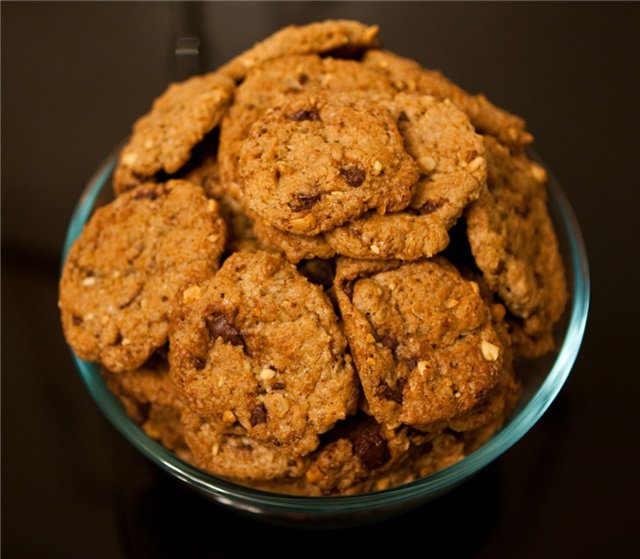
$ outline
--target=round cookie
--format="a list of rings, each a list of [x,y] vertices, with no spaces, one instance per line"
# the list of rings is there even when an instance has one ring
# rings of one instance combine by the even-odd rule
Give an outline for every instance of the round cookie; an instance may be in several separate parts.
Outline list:
[[[346,341],[332,307],[321,287],[310,283],[279,255],[261,252],[241,253],[232,254],[212,279],[186,287],[179,296],[172,322],[170,361],[173,375],[186,397],[190,408],[211,422],[239,423],[254,440],[297,449],[296,454],[305,454],[317,447],[319,435],[354,411],[358,396],[358,386],[350,359],[346,352]]]
[[[393,93],[391,82],[382,74],[355,61],[320,57],[316,55],[295,55],[280,58],[255,68],[238,88],[233,103],[221,124],[220,147],[219,151],[220,171],[223,183],[231,195],[237,198],[241,195],[237,182],[237,164],[241,145],[248,135],[251,125],[269,108],[286,98],[294,97],[309,91],[320,89],[336,92],[364,92],[368,95],[387,93],[390,98]]]
[[[207,200],[201,188],[185,181],[171,181],[165,184],[144,184],[125,194],[95,212],[68,254],[61,276],[59,302],[65,335],[69,344],[81,359],[101,362],[110,370],[119,372],[138,368],[159,348],[167,342],[170,306],[178,287],[190,277],[215,271],[224,246],[226,231],[215,201]]]
[[[471,95],[445,77],[440,72],[423,68],[416,62],[387,51],[374,49],[366,52],[363,58],[363,65],[377,69],[389,77],[398,91],[407,92],[415,92],[431,95],[441,100],[448,99],[460,109],[467,114],[471,122],[479,132],[488,133],[497,137],[503,142],[515,148],[520,148],[533,140],[532,135],[526,131],[526,124],[523,119],[493,105],[482,95]]]
[[[211,73],[201,76],[195,76],[183,82],[173,84],[159,97],[154,101],[151,111],[136,121],[131,138],[121,152],[114,176],[114,188],[117,193],[122,193],[152,178],[159,172],[171,174],[177,171],[189,160],[192,148],[211,130],[219,123],[233,95],[234,84],[232,80],[220,73]]]
[[[441,257],[430,260],[410,263],[363,261],[339,259],[334,285],[347,336],[366,400],[365,409],[379,421],[393,425],[404,424],[424,427],[431,423],[457,417],[474,408],[498,382],[503,368],[503,347],[492,325],[489,311],[480,296],[477,284],[463,279],[455,268]]]
[[[496,292],[516,319],[512,322],[517,332],[515,340],[527,355],[534,356],[544,353],[553,347],[552,329],[563,313],[567,298],[566,280],[554,230],[546,205],[546,174],[543,168],[523,155],[513,155],[493,138],[486,136],[485,141],[488,169],[488,192],[469,207],[466,213],[468,239],[475,260],[490,288]]]
[[[476,134],[464,113],[447,101],[441,102],[430,96],[400,93],[390,105],[405,143],[406,150],[418,163],[422,177],[415,186],[410,207],[400,212],[382,215],[371,212],[325,234],[326,241],[339,254],[356,258],[414,260],[435,255],[450,243],[447,231],[456,221],[468,204],[478,198],[486,189],[486,165],[482,137]]]
[[[338,226],[370,209],[376,209],[381,213],[401,210],[409,204],[413,186],[418,178],[417,165],[404,149],[402,139],[388,110],[360,95],[335,95],[319,94],[300,97],[272,108],[253,124],[249,136],[242,145],[238,171],[246,204],[270,225],[287,232],[312,236]]]
[[[265,62],[288,55],[314,53],[326,53],[332,51],[337,51],[347,54],[354,54],[372,46],[377,46],[378,25],[368,26],[356,21],[346,20],[326,20],[321,22],[300,26],[291,25],[282,29],[230,61],[220,68],[219,72],[229,76],[237,82],[242,81],[250,69]]]
[[[269,480],[275,478],[299,476],[304,472],[308,460],[293,453],[290,448],[280,448],[272,444],[260,442],[247,436],[246,431],[238,426],[232,428],[220,422],[208,421],[198,414],[187,410],[182,416],[182,423],[185,439],[197,466],[216,475],[242,480]]]

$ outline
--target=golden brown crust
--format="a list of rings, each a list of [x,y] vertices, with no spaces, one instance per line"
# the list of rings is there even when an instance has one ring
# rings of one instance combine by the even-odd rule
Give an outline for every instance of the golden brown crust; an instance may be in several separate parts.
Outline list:
[[[97,211],[68,255],[59,289],[64,334],[80,357],[101,362],[106,383],[145,433],[202,470],[259,489],[306,496],[345,495],[382,490],[418,479],[456,463],[488,441],[516,408],[523,389],[514,366],[514,356],[537,356],[553,348],[553,328],[566,304],[566,284],[557,242],[546,207],[545,171],[525,157],[523,148],[532,139],[522,119],[492,105],[481,95],[470,95],[436,71],[377,48],[377,27],[348,21],[330,21],[282,30],[212,73],[172,85],[137,123],[114,172],[117,200]]]
[[[168,174],[174,174],[189,160],[192,148],[210,131],[219,123],[232,97],[234,84],[229,78],[216,72],[200,76],[195,76],[183,82],[172,84],[153,104],[151,111],[136,121],[131,138],[121,152],[114,177],[114,190],[119,194],[128,190],[143,182],[153,179],[157,173],[163,171]]]
[[[349,356],[345,354],[346,342],[330,303],[320,287],[311,284],[280,256],[261,252],[251,253],[236,253],[227,259],[219,272],[211,279],[182,289],[172,321],[170,362],[174,378],[185,394],[190,408],[211,421],[226,421],[233,426],[237,421],[255,440],[297,448],[299,454],[308,453],[318,445],[317,436],[354,411],[358,394],[356,381]]]
[[[392,424],[423,425],[458,416],[470,410],[496,385],[502,369],[504,349],[491,324],[489,312],[479,295],[476,284],[463,279],[454,267],[442,258],[414,263],[380,262],[340,259],[337,264],[335,286],[337,296],[354,360],[366,399],[367,409],[378,421]]]
[[[518,148],[531,142],[533,138],[530,133],[526,131],[526,124],[523,119],[493,105],[482,95],[471,95],[442,75],[440,72],[423,68],[417,63],[411,60],[383,50],[371,50],[364,54],[363,64],[384,72],[392,81],[394,85],[399,91],[410,92],[417,92],[430,95],[442,100],[448,99],[460,109],[466,113],[472,123],[479,132],[492,134],[500,139],[504,143]]]
[[[215,201],[206,199],[200,187],[185,181],[171,181],[165,184],[143,184],[96,211],[73,246],[66,260],[61,278],[59,304],[66,338],[79,357],[86,360],[100,362],[113,371],[133,370],[141,366],[154,351],[167,343],[170,307],[175,291],[191,276],[216,271],[225,241],[226,231]]]
[[[242,145],[238,170],[244,198],[249,208],[270,225],[290,233],[312,236],[340,225],[370,209],[375,209],[381,213],[400,210],[408,205],[418,174],[415,162],[406,152],[395,122],[388,110],[362,96],[319,94],[307,95],[274,107],[254,123],[247,138]]]
[[[264,63],[288,55],[295,55],[315,53],[325,53],[336,50],[354,53],[373,46],[377,46],[377,36],[379,28],[375,25],[369,26],[356,21],[346,20],[326,20],[326,21],[300,26],[291,25],[280,30],[242,54],[236,57],[220,68],[220,72],[232,78],[237,82],[242,81],[251,69]]]
[[[422,177],[414,187],[413,197],[409,207],[402,211],[383,215],[371,212],[325,234],[328,244],[339,254],[356,258],[384,260],[392,258],[411,260],[432,256],[443,250],[450,243],[447,231],[456,221],[468,204],[478,198],[486,189],[486,166],[482,138],[475,133],[466,116],[448,101],[440,102],[430,96],[402,93],[388,103],[395,117],[407,151],[418,163]]]
[[[467,234],[474,257],[490,288],[498,294],[513,315],[514,340],[525,355],[533,356],[544,353],[553,347],[552,328],[563,313],[567,298],[566,280],[555,234],[546,206],[546,173],[540,165],[531,161],[524,155],[513,155],[493,138],[487,136],[485,140],[489,173],[488,192],[469,208],[467,214]]]

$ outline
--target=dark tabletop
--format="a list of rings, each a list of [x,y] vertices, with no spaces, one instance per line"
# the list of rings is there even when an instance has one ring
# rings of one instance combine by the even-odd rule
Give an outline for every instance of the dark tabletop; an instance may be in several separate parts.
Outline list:
[[[640,382],[639,227],[640,185],[639,52],[640,8],[637,4],[503,4],[341,3],[306,4],[2,3],[2,551],[5,558],[202,557],[324,555],[340,552],[336,535],[284,530],[242,519],[190,493],[139,455],[102,416],[78,378],[61,334],[56,305],[60,250],[73,205],[90,175],[171,79],[216,66],[283,25],[343,16],[381,24],[384,46],[444,72],[467,89],[482,92],[499,105],[526,116],[539,153],[562,184],[578,215],[589,250],[593,292],[590,318],[581,354],[563,391],[537,426],[519,443],[479,475],[436,503],[381,525],[345,531],[342,535],[364,558],[388,547],[397,554],[416,548],[431,557],[437,551],[465,557],[633,557],[639,519],[638,440]],[[199,65],[174,59],[175,39],[187,36],[201,37]]]

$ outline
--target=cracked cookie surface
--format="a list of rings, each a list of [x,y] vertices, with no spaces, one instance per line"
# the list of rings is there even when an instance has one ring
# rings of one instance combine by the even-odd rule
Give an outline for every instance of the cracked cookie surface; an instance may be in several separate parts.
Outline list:
[[[424,426],[437,421],[456,417],[472,409],[497,384],[503,365],[503,347],[491,323],[489,311],[480,296],[477,284],[463,279],[455,268],[442,258],[413,263],[381,262],[340,259],[337,265],[335,284],[337,296],[354,360],[366,400],[366,410],[380,422]]]
[[[321,287],[311,284],[279,255],[257,252],[235,254],[228,258],[220,270],[211,280],[194,284],[182,291],[172,324],[170,361],[174,377],[186,396],[191,409],[210,421],[226,421],[231,425],[238,423],[254,440],[297,449],[299,455],[305,454],[317,447],[319,435],[354,411],[358,395],[358,388],[350,358],[346,353],[346,341],[332,307]]]
[[[525,355],[533,356],[541,354],[553,348],[552,328],[562,314],[567,300],[566,280],[557,240],[546,205],[546,173],[543,168],[523,155],[513,155],[493,138],[485,137],[488,166],[488,192],[468,208],[466,216],[468,237],[472,253],[490,288],[498,294],[509,310],[516,318],[513,322],[517,342]]]
[[[471,95],[437,71],[424,68],[414,61],[384,50],[374,50],[367,51],[363,58],[363,64],[379,70],[389,77],[398,91],[407,92],[417,92],[430,95],[442,100],[448,99],[460,109],[465,112],[474,126],[479,132],[491,134],[517,149],[531,142],[534,138],[526,130],[526,124],[523,119],[495,106],[482,95]]]
[[[403,142],[396,125],[388,110],[362,96],[311,94],[272,108],[253,124],[249,136],[242,145],[238,171],[247,205],[270,225],[287,232],[311,236],[333,228],[373,208],[382,213],[401,210],[409,204],[413,186],[418,178],[417,165],[404,149]]]
[[[114,175],[114,190],[119,194],[153,178],[160,172],[171,174],[176,172],[189,160],[192,150],[220,121],[232,98],[234,83],[227,77],[218,73],[211,73],[200,76],[195,76],[183,82],[173,84],[159,97],[154,101],[151,111],[135,122],[131,137],[121,152]]]
[[[215,201],[207,200],[201,188],[187,181],[170,181],[165,184],[148,183],[135,188],[95,212],[68,254],[61,277],[59,302],[65,334],[69,343],[81,359],[100,362],[113,371],[133,370],[141,366],[155,350],[167,342],[171,300],[182,283],[194,275],[216,271],[225,241],[226,230]]]
[[[332,51],[341,51],[346,54],[352,54],[377,45],[378,25],[368,26],[359,22],[350,20],[328,20],[301,26],[291,25],[280,30],[248,50],[236,57],[220,68],[220,72],[231,77],[236,81],[242,81],[249,70],[260,64],[288,55],[315,53],[328,53]]]
[[[415,186],[410,206],[403,211],[381,215],[371,212],[325,234],[328,244],[339,254],[356,258],[415,260],[424,257],[430,257],[444,249],[449,243],[448,229],[454,224],[467,205],[478,198],[486,189],[486,164],[482,139],[473,129],[466,116],[448,101],[441,102],[430,96],[401,93],[388,103],[395,117],[407,151],[418,163],[421,178]]]

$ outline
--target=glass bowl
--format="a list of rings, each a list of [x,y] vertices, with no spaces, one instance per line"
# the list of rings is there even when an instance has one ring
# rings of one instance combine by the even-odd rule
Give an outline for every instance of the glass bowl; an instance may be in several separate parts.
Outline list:
[[[497,458],[527,433],[551,404],[566,380],[575,361],[584,334],[589,304],[589,274],[585,247],[574,212],[554,177],[549,176],[549,210],[556,229],[561,253],[566,269],[570,298],[566,311],[555,332],[559,347],[558,352],[533,361],[523,361],[519,368],[524,386],[523,396],[518,407],[501,430],[480,448],[457,463],[432,475],[408,484],[372,493],[350,496],[310,497],[291,496],[251,489],[211,475],[183,461],[144,433],[126,414],[118,399],[109,391],[95,365],[73,357],[82,379],[101,410],[119,431],[147,458],[208,499],[241,513],[269,522],[304,527],[331,527],[361,524],[384,519],[412,509],[435,499],[452,489]],[[88,183],[74,211],[66,237],[63,259],[95,209],[113,198],[110,178],[116,162],[115,151],[98,170]]]

